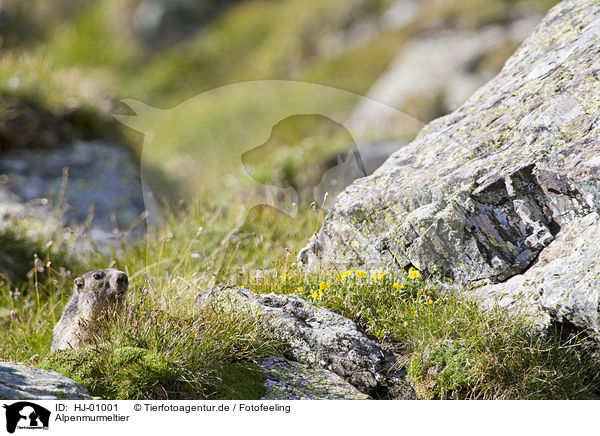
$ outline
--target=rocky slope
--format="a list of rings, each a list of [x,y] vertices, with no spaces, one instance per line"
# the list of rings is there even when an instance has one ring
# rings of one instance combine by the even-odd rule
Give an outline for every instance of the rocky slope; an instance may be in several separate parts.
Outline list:
[[[524,306],[546,324],[554,317],[598,332],[597,314],[600,291],[598,284],[598,245],[593,243],[597,226],[596,213],[600,208],[600,130],[598,114],[600,104],[598,43],[600,39],[600,5],[590,0],[567,0],[553,8],[534,32],[508,61],[500,74],[474,94],[460,109],[428,125],[412,143],[397,152],[373,175],[356,182],[337,198],[322,227],[301,255],[303,261],[314,266],[323,262],[400,269],[412,266],[436,276],[443,276],[470,286],[488,285],[477,295],[501,295],[505,304],[519,306],[520,294],[535,295],[524,300]],[[570,264],[569,275],[563,270]]]

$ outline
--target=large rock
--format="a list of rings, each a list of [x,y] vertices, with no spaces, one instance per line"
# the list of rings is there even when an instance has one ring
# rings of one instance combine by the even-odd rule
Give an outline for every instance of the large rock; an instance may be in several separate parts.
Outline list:
[[[423,130],[413,142],[393,155],[371,176],[357,181],[339,196],[330,210],[321,229],[300,256],[303,261],[312,265],[330,262],[347,266],[385,267],[398,270],[412,265],[422,271],[450,278],[465,285],[498,284],[489,292],[504,289],[507,295],[526,288],[540,294],[540,310],[594,330],[598,329],[597,314],[600,288],[596,275],[598,260],[592,240],[582,240],[578,252],[567,251],[574,236],[586,234],[594,238],[594,212],[600,211],[600,58],[597,51],[600,38],[600,4],[590,0],[569,0],[556,6],[510,59],[498,76],[478,91],[457,111],[433,122]],[[546,280],[542,285],[529,277],[560,275],[560,280]],[[564,268],[568,253],[569,262],[576,270],[565,276]],[[506,284],[501,283],[518,274],[524,277]]]
[[[48,233],[61,224],[84,228],[85,232],[97,243],[104,245],[119,238],[132,227],[142,230],[139,224],[143,222],[144,203],[138,165],[130,152],[117,144],[105,141],[76,141],[70,144],[49,148],[25,148],[6,151],[0,157],[0,225],[10,217],[29,217],[44,222]]]
[[[314,305],[295,295],[286,295],[274,294],[258,295],[246,289],[218,287],[200,294],[197,298],[200,305],[218,304],[238,310],[244,306],[263,315],[279,335],[291,345],[285,354],[287,358],[311,367],[324,369],[333,372],[363,393],[376,398],[413,398],[413,393],[405,378],[405,369],[397,362],[393,353],[383,349],[377,341],[370,337],[354,322],[336,313]]]
[[[39,369],[28,366],[20,363],[0,362],[0,399],[22,400],[23,399],[37,399],[50,400],[93,399],[88,393],[86,389],[78,383],[54,371]]]
[[[563,324],[572,324],[580,328],[587,329],[593,336],[600,338],[599,322],[600,260],[600,218],[598,213],[591,213],[582,219],[566,225],[548,247],[542,251],[536,263],[524,274],[514,276],[504,283],[490,285],[472,290],[475,296],[489,306],[498,305],[523,311],[533,317],[537,324],[543,326],[555,322]]]

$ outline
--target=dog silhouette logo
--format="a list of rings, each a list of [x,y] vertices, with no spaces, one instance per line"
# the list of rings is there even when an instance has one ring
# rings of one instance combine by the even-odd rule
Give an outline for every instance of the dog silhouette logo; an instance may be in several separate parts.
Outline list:
[[[22,429],[48,429],[50,416],[51,412],[43,407],[31,402],[21,401],[23,402],[17,402],[10,405],[4,405],[6,417],[6,428],[9,433],[14,433],[17,428]]]
[[[362,156],[384,128],[378,125],[371,128],[354,122],[349,110],[367,105],[380,113],[382,119],[391,120],[395,134],[415,133],[423,127],[423,123],[383,103],[343,90],[313,83],[277,80],[260,80],[230,84],[204,92],[171,108],[159,109],[133,99],[125,99],[121,102],[130,109],[130,114],[113,114],[121,123],[144,135],[140,166],[144,199],[150,222],[154,222],[152,215],[160,210],[155,195],[165,178],[158,175],[158,167],[166,174],[169,182],[181,188],[177,195],[192,204],[196,201],[226,205],[228,212],[237,222],[236,229],[246,218],[249,211],[258,206],[265,206],[276,209],[294,219],[301,205],[315,201],[322,210],[327,208],[325,197],[330,201],[354,179],[367,175]],[[317,156],[321,156],[323,164],[313,165]],[[311,180],[295,179],[295,175]],[[290,164],[301,166],[289,168]]]

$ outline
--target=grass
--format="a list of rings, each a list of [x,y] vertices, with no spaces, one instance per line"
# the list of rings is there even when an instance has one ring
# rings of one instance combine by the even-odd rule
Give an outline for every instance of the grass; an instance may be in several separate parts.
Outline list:
[[[174,235],[156,239],[162,246],[154,267],[146,268],[146,243],[132,244],[127,252],[113,253],[112,259],[106,255],[70,256],[67,251],[54,252],[54,257],[37,261],[40,245],[23,237],[13,239],[27,248],[23,255],[25,277],[14,281],[4,280],[0,285],[0,358],[24,362],[58,370],[85,385],[93,395],[111,398],[139,399],[144,398],[258,398],[264,390],[263,376],[252,361],[256,357],[277,354],[280,343],[268,327],[255,315],[241,311],[197,310],[193,299],[211,276],[198,276],[193,254],[194,243],[185,242],[186,248],[172,246]],[[85,270],[108,265],[125,270],[131,278],[128,303],[125,309],[108,315],[97,323],[91,346],[83,350],[49,353],[52,330],[71,294],[72,280]],[[73,271],[67,270],[77,257],[81,261]],[[183,243],[183,231],[178,237],[177,243]],[[32,250],[35,254],[27,261]]]
[[[376,14],[384,1],[350,0],[341,5],[313,0],[305,1],[287,0],[275,3],[262,0],[241,2],[237,4],[191,39],[150,57],[143,65],[145,73],[141,79],[138,74],[124,76],[119,87],[133,91],[132,97],[151,99],[158,104],[163,103],[169,105],[176,104],[201,92],[230,83],[252,80],[296,78],[298,72],[326,57],[318,45],[324,35],[344,30],[359,18]]]
[[[41,367],[56,370],[84,384],[93,395],[108,399],[191,399],[224,398],[228,399],[259,398],[264,392],[264,376],[251,359],[267,355],[277,354],[277,339],[256,316],[242,311],[195,310],[193,298],[184,302],[156,298],[150,290],[142,293],[134,292],[124,310],[101,319],[96,327],[98,333],[88,348],[50,353],[41,363]],[[232,373],[239,375],[238,379],[232,378]]]
[[[129,146],[133,142],[126,139],[124,128],[110,114],[113,102],[96,82],[89,80],[78,68],[60,68],[50,57],[36,56],[21,52],[6,52],[0,60],[0,151],[25,148],[53,148],[77,139],[95,139],[100,138],[119,141]]]
[[[199,211],[192,213],[181,210],[170,215],[168,226],[141,241],[123,246],[111,254],[70,252],[67,245],[49,245],[46,239],[29,240],[26,233],[11,235],[14,247],[22,250],[22,268],[13,280],[4,279],[0,285],[0,359],[23,362],[57,370],[83,384],[96,396],[125,399],[202,398],[245,399],[259,398],[264,392],[264,376],[252,361],[259,357],[278,354],[282,342],[257,315],[243,311],[227,311],[217,308],[198,310],[194,301],[196,294],[218,282],[226,282],[245,273],[254,262],[265,262],[285,254],[285,247],[275,250],[259,242],[255,232],[261,229],[242,226],[234,242],[221,244],[229,229],[222,211]],[[53,328],[70,296],[74,278],[87,270],[108,266],[121,269],[130,276],[130,288],[127,306],[124,310],[109,314],[96,325],[97,331],[89,347],[78,351],[49,352]],[[257,211],[258,215],[271,220],[278,229],[277,215],[270,215],[273,211]],[[259,250],[272,251],[271,256],[259,256]]]
[[[41,107],[56,111],[60,110],[75,109],[79,107],[95,108],[98,116],[105,116],[111,106],[111,101],[95,82],[86,78],[78,68],[60,67],[50,56],[36,56],[29,53],[14,51],[3,54],[0,60],[0,93],[15,96],[28,101],[34,101]]]

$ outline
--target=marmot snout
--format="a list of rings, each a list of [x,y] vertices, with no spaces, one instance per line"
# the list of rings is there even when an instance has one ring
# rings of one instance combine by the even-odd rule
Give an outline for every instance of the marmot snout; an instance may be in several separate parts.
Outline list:
[[[54,328],[54,334],[51,351],[72,348],[77,348],[85,338],[84,323],[96,319],[104,309],[108,308],[124,298],[128,285],[128,277],[124,272],[114,269],[101,269],[88,272],[82,276],[75,279],[74,284],[73,295],[63,311],[61,318]]]

